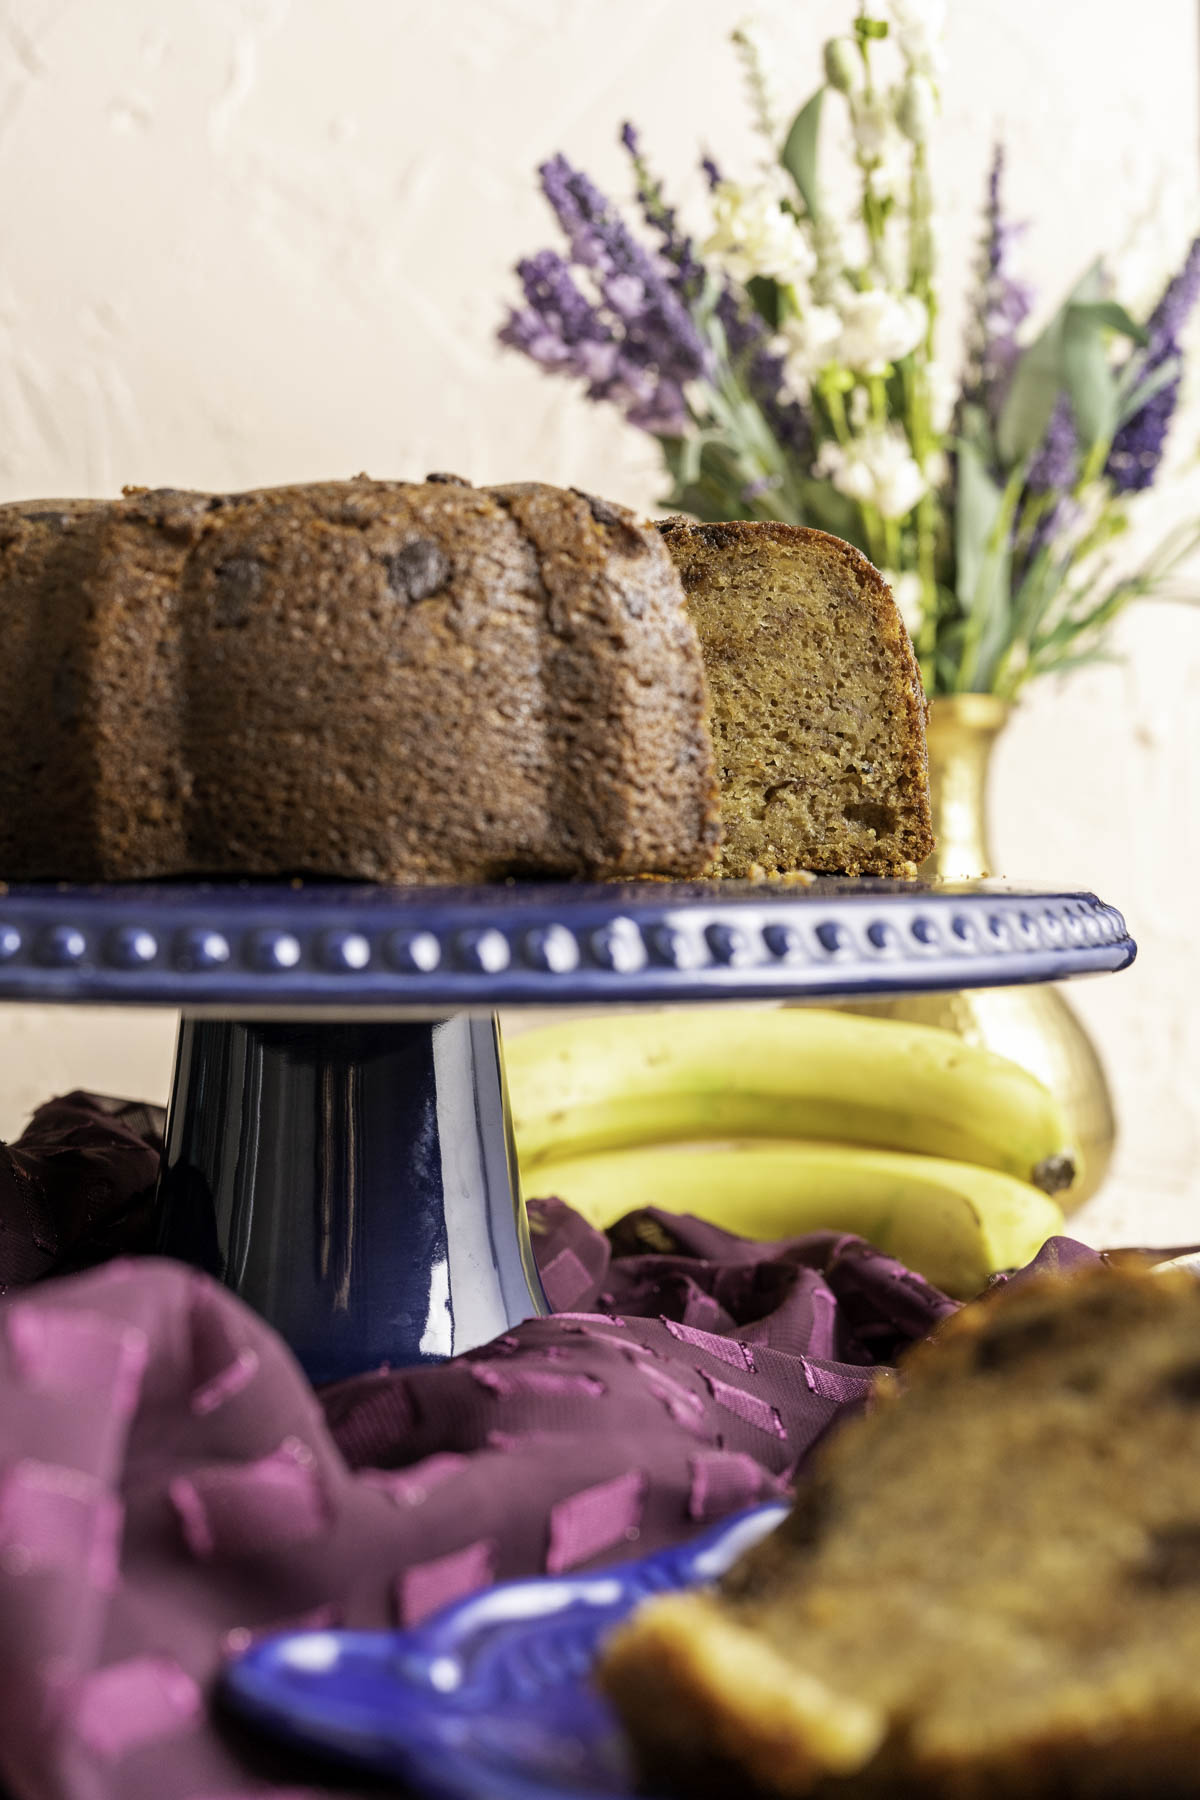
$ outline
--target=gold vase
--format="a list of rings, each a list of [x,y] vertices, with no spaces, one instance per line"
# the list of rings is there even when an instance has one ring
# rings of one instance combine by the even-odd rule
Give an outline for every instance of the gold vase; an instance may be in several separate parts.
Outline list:
[[[917,995],[894,1000],[846,1002],[841,1009],[893,1018],[903,1018],[953,1030],[969,1042],[991,1049],[1025,1067],[1055,1093],[1064,1107],[1080,1162],[1079,1175],[1069,1191],[1059,1197],[1069,1208],[1079,1205],[1100,1187],[1111,1160],[1115,1138],[1115,1119],[1104,1071],[1089,1036],[1057,986],[1050,984]],[[935,850],[920,871],[924,878],[957,881],[996,873],[988,838],[987,783],[993,748],[1011,713],[1011,704],[989,694],[967,694],[934,700],[927,726]]]

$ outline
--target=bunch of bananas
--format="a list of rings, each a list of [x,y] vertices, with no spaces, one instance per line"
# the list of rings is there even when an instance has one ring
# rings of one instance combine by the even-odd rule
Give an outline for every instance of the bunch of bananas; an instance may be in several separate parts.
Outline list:
[[[520,1171],[526,1197],[559,1195],[601,1228],[635,1207],[653,1205],[701,1217],[748,1236],[769,1240],[823,1228],[860,1234],[952,1294],[967,1298],[996,1270],[1024,1263],[1062,1226],[1062,1209],[1050,1195],[1070,1184],[1076,1169],[1061,1110],[1049,1092],[1020,1066],[935,1027],[807,1008],[742,1012],[724,1007],[575,1019],[519,1035],[507,1045],[506,1061]]]

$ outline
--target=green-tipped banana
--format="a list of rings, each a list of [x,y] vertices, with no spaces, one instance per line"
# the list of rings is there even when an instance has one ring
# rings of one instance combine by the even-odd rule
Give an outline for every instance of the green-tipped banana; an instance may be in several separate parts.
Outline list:
[[[1040,1190],[995,1170],[941,1159],[834,1144],[761,1142],[716,1148],[645,1147],[546,1163],[522,1174],[526,1196],[561,1197],[597,1226],[606,1226],[629,1210],[650,1205],[699,1217],[748,1237],[769,1240],[825,1229],[858,1234],[955,1297],[966,1298],[978,1292],[994,1271],[1024,1265],[1063,1224],[1062,1208]]]
[[[753,1137],[810,1138],[932,1155],[991,1168],[1054,1191],[1069,1184],[1076,1169],[1063,1111],[1048,1090],[1018,1065],[935,1027],[806,1008],[748,1012],[724,1008],[579,1019],[518,1035],[505,1048],[516,1140],[523,1167],[638,1144]]]

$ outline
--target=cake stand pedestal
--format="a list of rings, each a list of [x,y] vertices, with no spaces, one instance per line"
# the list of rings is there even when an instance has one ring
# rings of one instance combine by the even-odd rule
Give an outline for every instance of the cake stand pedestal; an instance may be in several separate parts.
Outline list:
[[[386,888],[326,884],[268,885],[13,886],[0,896],[0,1001],[165,1005],[183,1009],[159,1202],[159,1248],[221,1278],[281,1332],[316,1383],[381,1365],[443,1359],[485,1341],[546,1307],[531,1252],[513,1150],[496,1014],[501,1007],[849,997],[1051,980],[1127,967],[1136,952],[1121,915],[1089,893],[1049,893],[984,883],[953,885],[821,880],[810,886],[742,883],[516,884],[482,888]]]

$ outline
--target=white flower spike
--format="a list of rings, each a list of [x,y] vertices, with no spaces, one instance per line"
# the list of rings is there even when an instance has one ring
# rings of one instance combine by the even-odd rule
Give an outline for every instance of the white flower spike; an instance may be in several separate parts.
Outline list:
[[[926,481],[902,431],[892,428],[883,428],[857,438],[846,448],[830,440],[822,446],[815,468],[816,475],[828,477],[838,491],[863,504],[873,506],[885,520],[904,518],[926,493]]]
[[[770,277],[789,286],[807,280],[816,267],[816,257],[799,222],[764,185],[747,188],[728,180],[720,182],[713,192],[712,201],[716,229],[701,249],[704,255],[719,258],[733,278],[745,282],[756,276]]]
[[[837,359],[837,347],[842,331],[842,318],[834,306],[810,304],[785,323],[781,334],[790,384],[803,394],[822,370]]]
[[[891,293],[882,288],[847,293],[840,301],[844,330],[838,348],[838,359],[854,371],[869,375],[885,373],[888,367],[916,348],[925,335],[929,318],[924,303],[916,295]]]

